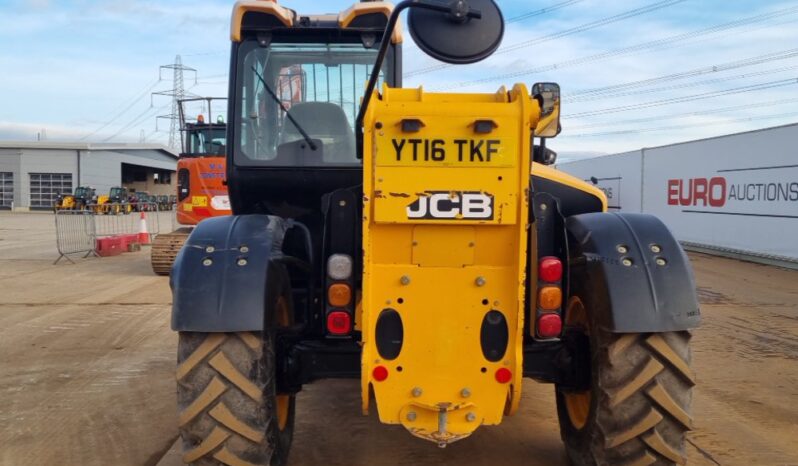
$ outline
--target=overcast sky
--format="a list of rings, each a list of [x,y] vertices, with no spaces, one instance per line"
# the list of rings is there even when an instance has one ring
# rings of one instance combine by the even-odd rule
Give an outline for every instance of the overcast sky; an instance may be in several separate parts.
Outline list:
[[[778,125],[798,122],[798,2],[739,0],[501,0],[500,5],[508,22],[502,49],[482,64],[436,69],[439,63],[424,55],[405,38],[405,87],[422,85],[428,90],[494,92],[502,84],[558,81],[563,89],[563,134],[549,145],[568,159],[595,153],[612,153]],[[0,0],[0,139],[34,140],[43,128],[48,139],[137,142],[143,134],[148,142],[165,142],[169,124],[154,117],[169,113],[169,97],[150,97],[150,92],[171,90],[171,73],[167,72],[159,82],[159,66],[173,62],[178,53],[186,65],[197,69],[198,80],[186,73],[185,87],[195,94],[225,96],[229,48],[229,17],[233,2],[205,0],[177,1]],[[280,3],[304,13],[318,13],[319,0],[284,1]],[[323,1],[325,13],[346,9],[347,1]]]

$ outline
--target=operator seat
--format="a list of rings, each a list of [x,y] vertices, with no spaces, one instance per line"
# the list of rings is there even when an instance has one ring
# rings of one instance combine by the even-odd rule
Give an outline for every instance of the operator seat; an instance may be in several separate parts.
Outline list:
[[[306,102],[293,105],[288,112],[308,134],[313,139],[318,139],[323,142],[324,163],[352,163],[357,162],[355,147],[355,139],[353,130],[343,109],[335,103],[321,102]],[[284,121],[284,125],[280,140],[280,144],[302,140],[303,136],[293,123],[286,117]]]

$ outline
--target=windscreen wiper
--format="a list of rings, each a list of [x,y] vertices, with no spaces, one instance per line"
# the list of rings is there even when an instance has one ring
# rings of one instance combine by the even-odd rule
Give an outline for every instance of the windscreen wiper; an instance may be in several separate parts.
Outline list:
[[[284,104],[269,86],[253,64],[252,70],[258,78],[272,98],[277,102],[281,109],[285,112],[286,116],[297,129],[313,151],[317,150],[317,147],[315,143],[289,112]]]

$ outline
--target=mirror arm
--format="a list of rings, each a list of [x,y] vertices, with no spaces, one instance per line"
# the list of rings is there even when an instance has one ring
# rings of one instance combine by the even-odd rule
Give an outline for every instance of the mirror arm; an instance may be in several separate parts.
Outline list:
[[[436,0],[405,0],[396,5],[390,17],[381,41],[379,50],[372,73],[368,82],[364,97],[356,119],[356,134],[357,158],[362,160],[363,156],[364,121],[366,112],[372,98],[392,37],[401,13],[406,9],[416,7],[436,11],[455,14],[460,1],[453,1],[447,2]],[[479,11],[469,9],[466,17],[480,19],[482,15]]]

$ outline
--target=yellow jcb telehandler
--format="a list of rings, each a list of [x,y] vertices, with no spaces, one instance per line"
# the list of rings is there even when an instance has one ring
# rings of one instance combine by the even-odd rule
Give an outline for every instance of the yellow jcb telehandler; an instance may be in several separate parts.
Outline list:
[[[521,84],[484,94],[438,93],[402,88],[400,14],[407,9],[409,32],[422,51],[445,62],[464,65],[484,59],[499,47],[504,31],[504,18],[493,0],[404,0],[395,7],[385,2],[362,2],[337,15],[303,15],[269,0],[238,1],[233,10],[226,169],[233,216],[206,219],[195,228],[174,264],[172,328],[179,332],[177,379],[179,422],[186,464],[285,465],[294,430],[296,395],[304,385],[325,378],[359,378],[364,412],[375,407],[382,423],[403,425],[409,433],[443,447],[467,438],[479,427],[495,425],[519,410],[524,377],[554,385],[563,441],[573,464],[682,464],[685,460],[685,432],[691,428],[691,389],[695,382],[690,363],[690,332],[700,321],[691,268],[681,247],[661,221],[649,215],[608,213],[604,193],[549,166],[557,157],[544,143],[560,133],[560,89],[555,83]]]
[[[59,194],[56,199],[54,207],[54,211],[56,212],[60,210],[85,210],[89,209],[89,206],[95,203],[97,199],[96,190],[90,187],[82,186],[76,188],[74,194],[68,193]]]

